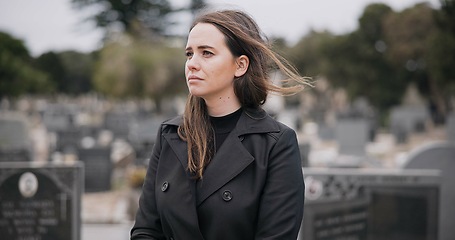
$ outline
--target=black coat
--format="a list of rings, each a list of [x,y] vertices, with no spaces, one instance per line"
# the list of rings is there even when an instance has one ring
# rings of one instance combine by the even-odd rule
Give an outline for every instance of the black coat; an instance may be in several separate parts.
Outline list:
[[[304,187],[299,150],[295,132],[286,126],[274,120],[262,110],[244,110],[235,128],[226,139],[206,169],[202,179],[198,183],[187,174],[187,144],[178,137],[177,128],[182,122],[182,118],[178,117],[163,123],[152,153],[134,226],[131,232],[131,239],[223,240],[282,239],[296,239],[303,216]]]

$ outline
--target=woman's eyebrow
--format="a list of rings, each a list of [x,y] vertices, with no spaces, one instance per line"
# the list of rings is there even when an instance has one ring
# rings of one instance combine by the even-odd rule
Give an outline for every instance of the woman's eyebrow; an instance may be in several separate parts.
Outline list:
[[[202,46],[198,46],[197,49],[213,49],[215,48],[209,45],[200,45]],[[191,50],[194,48],[190,47],[188,47],[184,50],[189,51],[187,50]]]

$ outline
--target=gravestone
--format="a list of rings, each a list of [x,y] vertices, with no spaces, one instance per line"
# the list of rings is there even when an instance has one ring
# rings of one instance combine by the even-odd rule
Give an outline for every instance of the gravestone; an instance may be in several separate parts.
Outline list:
[[[299,148],[301,160],[302,167],[309,167],[310,163],[309,162],[309,155],[311,148],[311,147],[310,143],[301,143],[300,145],[299,143]]]
[[[455,112],[448,115],[446,122],[447,134],[447,140],[450,142],[455,143]]]
[[[23,115],[16,113],[3,113],[0,116],[0,162],[10,162],[27,161],[31,161],[32,157],[31,153],[32,149],[31,142],[29,136],[29,132],[26,119]]]
[[[411,153],[404,167],[406,169],[437,169],[441,171],[442,178],[441,191],[441,200],[439,220],[440,224],[439,233],[440,231],[440,240],[452,239],[455,235],[455,209],[453,205],[455,202],[455,146],[453,143],[446,143],[442,142],[440,143],[435,143],[424,146],[417,149]]]
[[[60,152],[69,153],[75,153],[80,146],[82,138],[82,133],[80,129],[73,127],[71,127],[71,128],[59,130],[56,133],[57,137],[56,142],[56,150]]]
[[[84,176],[85,188],[85,192],[92,192],[107,191],[111,189],[111,180],[113,169],[113,164],[111,158],[111,148],[99,147],[95,147],[86,149],[82,148],[78,150],[78,159],[84,163],[85,177]]]
[[[81,217],[82,171],[82,167],[80,163],[69,165],[25,163],[21,163],[0,163],[0,238],[5,240],[28,239],[51,240],[81,240]]]
[[[434,240],[438,238],[438,215],[440,176],[440,172],[436,170],[412,170],[360,169],[323,169],[303,168],[305,180],[305,204],[304,217],[298,239],[326,240],[341,239],[404,240],[409,239]]]
[[[335,133],[337,142],[339,147],[338,151],[340,155],[365,156],[365,150],[369,137],[369,129],[368,122],[364,119],[359,118],[355,119],[345,118],[341,118],[337,120],[336,129]]]
[[[126,112],[109,112],[105,114],[104,123],[104,127],[109,130],[113,133],[115,137],[126,139],[128,138],[129,130],[130,132],[130,127],[133,122],[135,119],[135,115],[134,113]]]
[[[416,132],[424,132],[426,123],[429,120],[430,116],[428,109],[424,106],[415,105],[413,106],[403,106],[397,107],[391,110],[390,122],[390,126],[392,134],[396,137],[398,143],[405,143],[409,134]]]
[[[77,106],[70,104],[49,104],[43,112],[43,122],[46,127],[48,131],[53,132],[66,129],[75,126],[75,116],[78,110]]]
[[[319,123],[318,126],[318,137],[322,140],[324,140],[329,141],[334,139],[335,137],[335,129],[333,126],[323,123]]]
[[[134,149],[136,153],[136,157],[134,163],[137,165],[146,165],[148,159],[151,155],[152,149],[155,142],[155,138],[164,119],[159,117],[150,117],[148,118],[142,118],[134,121],[131,127],[129,134],[128,139]]]

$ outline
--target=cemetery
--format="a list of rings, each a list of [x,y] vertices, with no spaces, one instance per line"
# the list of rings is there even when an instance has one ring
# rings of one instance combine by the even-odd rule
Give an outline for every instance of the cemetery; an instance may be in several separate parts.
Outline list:
[[[277,111],[276,117],[297,130],[306,190],[304,218],[298,239],[326,240],[331,239],[397,239],[448,239],[455,234],[455,213],[450,205],[455,199],[453,171],[455,167],[455,115],[449,115],[444,127],[436,127],[430,124],[429,117],[422,107],[403,106],[392,111],[390,129],[379,129],[374,116],[365,102],[360,101],[344,111],[334,110],[326,104],[304,114],[297,109]],[[85,240],[83,232],[111,225],[122,230],[126,239],[134,217],[145,171],[160,123],[177,112],[159,114],[139,103],[112,103],[95,98],[78,102],[57,104],[38,101],[40,107],[34,107],[32,101],[26,109],[1,110],[0,121],[0,235],[28,239],[58,239]],[[403,126],[403,135],[397,134],[396,126]]]

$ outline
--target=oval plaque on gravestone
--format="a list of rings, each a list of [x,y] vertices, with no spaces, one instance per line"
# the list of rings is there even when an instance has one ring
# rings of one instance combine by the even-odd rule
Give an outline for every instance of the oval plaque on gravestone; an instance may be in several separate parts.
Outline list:
[[[32,170],[24,172],[18,172],[13,174],[0,182],[0,233],[1,239],[22,240],[47,240],[72,239],[72,227],[71,223],[72,217],[72,210],[71,212],[72,200],[70,194],[60,188],[53,179],[38,171]]]

